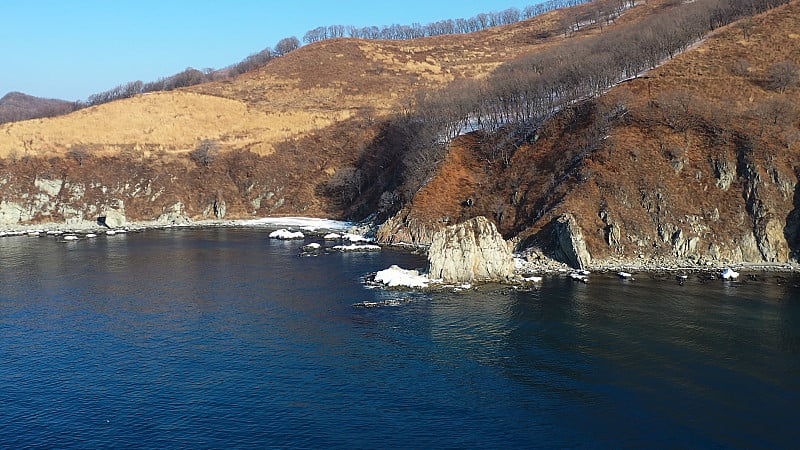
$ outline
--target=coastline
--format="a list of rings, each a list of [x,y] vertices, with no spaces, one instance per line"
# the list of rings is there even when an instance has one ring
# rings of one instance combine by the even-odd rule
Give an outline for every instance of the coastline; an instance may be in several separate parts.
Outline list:
[[[171,223],[160,221],[130,221],[123,226],[110,228],[91,221],[84,221],[69,223],[52,222],[37,224],[25,224],[5,225],[0,228],[0,238],[15,236],[86,234],[105,234],[110,231],[120,233],[170,229],[239,228],[247,228],[271,230],[282,228],[296,229],[312,233],[343,232],[365,235],[375,228],[372,224],[367,224],[307,217],[288,216],[284,217],[268,217],[253,219],[231,219],[227,220],[209,219]],[[700,274],[705,276],[717,274],[726,269],[733,269],[745,275],[764,273],[800,273],[800,261],[780,262],[728,262],[706,260],[696,261],[673,258],[661,258],[654,260],[639,258],[614,258],[605,260],[595,260],[584,269],[590,272],[604,274],[623,272],[644,273],[652,276],[663,275]],[[552,276],[567,275],[577,269],[538,253],[533,259],[528,255],[515,253],[516,273],[521,276],[538,275]],[[383,247],[409,252],[426,253],[427,246],[405,243],[379,244]]]
[[[332,230],[347,230],[357,227],[354,223],[324,219],[297,217],[267,217],[269,218],[228,220],[210,219],[172,223],[157,221],[127,221],[124,226],[114,227],[108,227],[92,221],[84,221],[68,223],[51,222],[38,224],[28,224],[6,225],[0,228],[0,237],[4,233],[8,235],[26,234],[30,232],[38,232],[42,233],[53,232],[81,234],[104,232],[110,230],[122,230],[133,232],[159,229],[202,228],[261,228],[292,227],[309,229]]]

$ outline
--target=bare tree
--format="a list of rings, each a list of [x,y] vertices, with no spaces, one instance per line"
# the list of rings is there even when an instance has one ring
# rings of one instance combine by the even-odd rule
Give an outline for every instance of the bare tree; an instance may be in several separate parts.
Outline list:
[[[233,70],[238,74],[247,72],[263,66],[268,62],[274,58],[274,51],[268,47],[259,52],[248,56],[248,57],[234,66]]]
[[[733,64],[731,69],[731,73],[737,76],[744,77],[748,77],[750,69],[750,64],[748,60],[743,58],[738,58]]]
[[[754,112],[757,117],[768,124],[775,125],[787,125],[791,124],[797,119],[798,113],[798,109],[796,105],[788,99],[781,97],[776,97],[765,100],[757,104]]]
[[[68,156],[78,162],[79,166],[82,166],[83,161],[90,155],[88,149],[85,145],[79,144],[75,144],[77,145],[73,145],[67,153]]]
[[[800,69],[797,64],[790,60],[786,60],[769,66],[768,71],[768,79],[769,77],[768,87],[773,90],[784,92],[790,88],[796,87],[800,81]]]
[[[326,189],[329,195],[341,202],[341,206],[349,206],[361,193],[363,178],[363,173],[360,169],[353,167],[344,167],[336,171],[326,183]]]
[[[275,49],[275,55],[282,56],[287,54],[290,52],[295,50],[300,47],[300,40],[296,37],[293,36],[282,39],[276,44]]]
[[[220,150],[218,141],[213,139],[204,139],[198,144],[196,148],[189,153],[190,158],[197,163],[206,167],[210,166],[216,159],[219,155]]]

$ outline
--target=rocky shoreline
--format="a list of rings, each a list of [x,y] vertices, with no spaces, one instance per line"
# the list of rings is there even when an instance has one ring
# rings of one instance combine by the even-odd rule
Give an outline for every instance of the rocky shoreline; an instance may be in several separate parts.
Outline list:
[[[796,262],[774,263],[735,262],[729,261],[696,261],[689,259],[672,259],[662,258],[650,260],[646,259],[628,259],[615,258],[603,260],[595,259],[584,269],[593,272],[649,272],[678,273],[682,272],[691,273],[715,273],[729,268],[744,272],[800,272],[800,263]],[[516,254],[517,272],[523,272],[551,274],[569,272],[577,269],[541,254],[532,257],[528,254]]]
[[[370,224],[355,224],[347,222],[297,217],[275,217],[258,219],[225,220],[213,219],[193,221],[187,220],[176,223],[166,223],[162,221],[131,221],[117,227],[104,226],[97,222],[89,221],[66,223],[54,223],[5,225],[0,230],[0,238],[12,236],[37,235],[96,235],[166,229],[243,228],[277,229],[283,227],[302,229],[318,234],[337,230],[366,235],[370,234],[376,227]],[[594,259],[583,269],[596,274],[614,274],[625,272],[635,275],[644,274],[652,278],[673,278],[679,275],[695,275],[705,279],[719,275],[724,269],[733,269],[748,277],[771,273],[782,274],[800,273],[800,262],[762,263],[664,258],[653,259],[633,258],[613,258],[604,260]],[[514,254],[514,273],[517,277],[509,282],[516,284],[526,277],[567,275],[577,269],[533,249]],[[428,246],[405,243],[379,243],[382,247],[423,254],[427,254]]]

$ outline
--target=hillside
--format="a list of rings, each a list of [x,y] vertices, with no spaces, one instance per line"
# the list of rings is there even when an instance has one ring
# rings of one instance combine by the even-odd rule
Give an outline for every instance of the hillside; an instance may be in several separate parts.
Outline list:
[[[0,157],[7,175],[0,185],[5,210],[0,212],[0,221],[9,223],[91,218],[100,209],[123,203],[127,217],[148,221],[174,210],[193,218],[209,217],[216,200],[225,199],[227,217],[247,217],[271,214],[342,215],[342,211],[330,202],[322,186],[337,170],[350,165],[380,132],[383,118],[412,107],[420,91],[442,87],[458,78],[481,78],[510,58],[562,40],[557,23],[562,12],[554,11],[526,21],[466,35],[442,36],[409,41],[326,40],[300,48],[252,72],[230,79],[167,92],[156,92],[86,108],[65,116],[0,125]],[[199,164],[192,155],[204,141],[214,143],[214,164]],[[39,181],[63,185],[36,201]],[[93,198],[90,205],[77,196],[64,196],[73,183],[86,199]],[[144,200],[140,195],[141,184],[162,193]]]
[[[405,41],[386,41],[343,39],[325,40],[304,47],[271,61],[265,66],[232,79],[207,83],[175,91],[150,93],[81,110],[69,117],[0,126],[0,156],[6,156],[13,151],[18,154],[39,155],[62,154],[75,145],[87,146],[108,155],[142,144],[154,145],[166,153],[189,152],[197,141],[208,137],[218,140],[224,150],[251,150],[258,154],[270,154],[276,145],[359,115],[366,115],[373,119],[395,112],[412,104],[418,91],[443,87],[454,80],[481,78],[508,60],[564,40],[558,22],[563,11],[554,11],[522,22],[469,34],[441,36]],[[209,123],[210,118],[197,111],[214,110],[220,123]],[[196,141],[186,140],[184,136],[196,136]],[[588,29],[582,33],[593,33],[597,30]],[[254,116],[243,117],[244,111]],[[94,126],[102,121],[103,127]]]
[[[793,2],[750,19],[718,29],[697,46],[643,76],[617,86],[596,101],[581,103],[563,112],[540,131],[541,140],[517,148],[509,165],[488,164],[478,136],[458,140],[435,177],[415,197],[413,203],[385,226],[381,233],[386,240],[428,239],[433,229],[477,215],[492,216],[507,237],[516,239],[524,247],[531,245],[547,250],[552,243],[553,221],[567,212],[575,216],[592,257],[608,262],[658,265],[669,261],[702,262],[785,261],[798,250],[800,143],[798,130],[800,91],[797,86],[781,91],[770,87],[770,67],[783,61],[800,60],[800,35],[795,33],[800,22],[800,3]],[[625,113],[605,130],[601,145],[575,164],[576,150],[593,137],[601,112],[621,105]]]
[[[68,113],[74,110],[74,103],[62,100],[41,98],[32,96],[18,92],[9,92],[0,99],[0,124],[10,122],[26,120],[33,118],[48,117],[60,115]]]
[[[797,110],[800,94],[796,85],[775,86],[776,65],[800,63],[799,4],[798,0],[728,25],[712,23],[713,32],[693,35],[691,42],[674,44],[668,58],[646,51],[647,40],[669,36],[669,27],[641,32],[641,24],[699,23],[705,27],[721,14],[713,3],[652,0],[646,3],[627,3],[621,16],[601,19],[599,2],[551,12],[528,20],[475,33],[399,41],[336,39],[310,44],[237,77],[168,92],[151,93],[88,108],[64,116],[0,125],[0,155],[5,175],[0,180],[0,223],[5,225],[54,221],[81,222],[115,208],[132,220],[234,218],[285,214],[387,220],[379,234],[382,240],[426,243],[434,230],[481,214],[494,220],[503,234],[522,248],[532,246],[552,253],[554,220],[571,213],[592,257],[601,261],[786,261],[798,247],[797,177],[800,140]],[[608,90],[605,83],[620,74],[603,72],[586,48],[637,59],[620,71],[638,73],[642,64],[653,68]],[[508,106],[515,101],[533,101],[534,95],[515,92],[530,71],[540,73],[548,109],[520,112]],[[556,70],[574,84],[551,85]],[[497,95],[500,103],[491,104],[479,95]],[[519,130],[511,125],[512,116],[523,118]],[[447,146],[441,138],[462,134]]]

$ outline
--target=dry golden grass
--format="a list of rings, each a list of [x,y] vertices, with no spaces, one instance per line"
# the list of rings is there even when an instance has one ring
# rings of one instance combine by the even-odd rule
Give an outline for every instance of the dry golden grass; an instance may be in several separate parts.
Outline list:
[[[295,109],[259,111],[238,100],[186,92],[166,92],[141,95],[133,98],[85,109],[66,116],[7,124],[0,127],[0,156],[19,155],[59,155],[80,144],[101,154],[112,154],[131,147],[174,153],[191,151],[203,139],[216,139],[224,149],[248,149],[262,155],[273,153],[272,143],[282,141],[304,132],[319,129],[349,117],[349,111],[320,111]]]
[[[558,30],[559,10],[518,23],[465,35],[440,36],[409,41],[380,41],[337,39],[318,42],[276,59],[264,67],[231,80],[204,84],[178,91],[148,94],[82,110],[66,116],[0,125],[0,157],[62,155],[74,146],[83,146],[98,154],[112,155],[124,151],[142,152],[146,156],[184,153],[192,150],[203,139],[216,139],[223,150],[247,149],[261,155],[271,154],[279,144],[340,123],[356,115],[383,117],[410,103],[419,89],[438,88],[458,78],[482,78],[506,61],[564,39]]]

